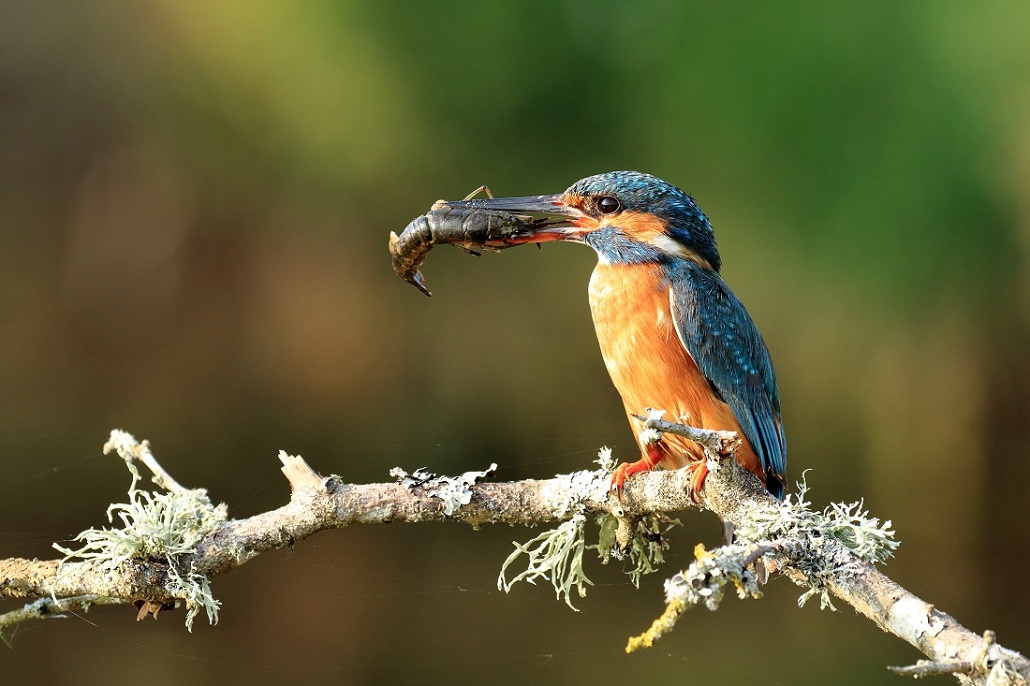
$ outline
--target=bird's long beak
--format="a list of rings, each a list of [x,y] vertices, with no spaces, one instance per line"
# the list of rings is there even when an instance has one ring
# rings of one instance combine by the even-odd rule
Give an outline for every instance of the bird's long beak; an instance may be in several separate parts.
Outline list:
[[[543,195],[500,198],[480,198],[457,201],[442,201],[434,205],[434,209],[445,207],[472,212],[481,212],[493,215],[500,224],[520,225],[519,231],[505,241],[507,245],[513,245],[572,239],[580,233],[577,229],[578,223],[585,216],[580,210],[565,203],[562,195]]]

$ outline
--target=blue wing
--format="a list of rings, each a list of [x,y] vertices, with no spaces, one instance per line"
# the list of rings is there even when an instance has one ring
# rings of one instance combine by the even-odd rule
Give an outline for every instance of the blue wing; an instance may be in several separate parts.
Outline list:
[[[719,397],[730,406],[747,439],[759,458],[767,477],[767,488],[776,497],[782,497],[786,467],[786,446],[781,419],[779,399],[774,372],[767,347],[747,311],[717,273],[688,261],[663,265],[671,286],[671,310],[676,330],[680,340]]]

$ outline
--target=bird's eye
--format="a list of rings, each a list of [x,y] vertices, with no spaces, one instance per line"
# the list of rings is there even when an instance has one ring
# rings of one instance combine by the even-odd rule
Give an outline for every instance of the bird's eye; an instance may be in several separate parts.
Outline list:
[[[621,209],[621,204],[618,199],[610,196],[606,196],[598,199],[597,206],[598,210],[603,214],[610,214],[616,212]]]

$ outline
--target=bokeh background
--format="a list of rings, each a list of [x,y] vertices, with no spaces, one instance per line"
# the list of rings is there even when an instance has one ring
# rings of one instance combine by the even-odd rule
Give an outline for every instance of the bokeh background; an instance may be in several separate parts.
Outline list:
[[[815,503],[859,499],[894,524],[903,545],[886,572],[975,631],[994,628],[1005,645],[1030,651],[1030,506],[1030,5],[1019,2],[619,2],[425,3],[130,0],[79,4],[7,1],[0,10],[0,556],[54,557],[49,543],[103,522],[106,504],[123,500],[129,477],[117,459],[99,454],[111,427],[148,438],[168,470],[244,516],[279,506],[289,497],[275,455],[281,447],[353,482],[384,481],[393,465],[455,473],[500,462],[499,479],[541,477],[587,467],[602,444],[628,460],[635,455],[622,410],[596,349],[584,290],[595,256],[569,244],[473,258],[446,247],[433,252],[423,269],[436,296],[430,301],[393,275],[386,239],[439,198],[457,198],[484,182],[503,196],[558,192],[582,176],[623,167],[652,172],[691,192],[714,221],[728,281],[755,317],[775,357],[794,479],[807,469]],[[694,542],[721,540],[716,519],[692,513],[674,534],[670,566],[636,591],[619,569],[590,562],[594,586],[574,614],[543,587],[497,592],[495,574],[523,529],[393,525],[328,532],[250,563],[213,585],[224,604],[219,625],[184,631],[181,612],[136,625],[132,609],[112,608],[22,627],[0,654],[3,683],[526,683],[600,682],[769,684],[896,683],[883,666],[913,662],[917,653],[851,613],[795,607],[799,589],[775,579],[762,602],[727,601],[718,613],[695,611],[653,650],[626,657],[622,646],[661,610],[661,580],[687,561]]]

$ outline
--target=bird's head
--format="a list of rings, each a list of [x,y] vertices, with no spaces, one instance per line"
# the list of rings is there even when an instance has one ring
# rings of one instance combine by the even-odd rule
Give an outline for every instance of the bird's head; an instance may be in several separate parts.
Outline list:
[[[557,240],[581,242],[593,247],[602,261],[617,263],[665,262],[678,259],[688,259],[715,271],[720,269],[721,263],[712,228],[707,218],[690,196],[678,188],[652,175],[630,171],[617,171],[590,176],[579,181],[559,195],[480,199],[446,203],[451,206],[546,216],[547,222],[517,238],[518,243],[539,243]]]

